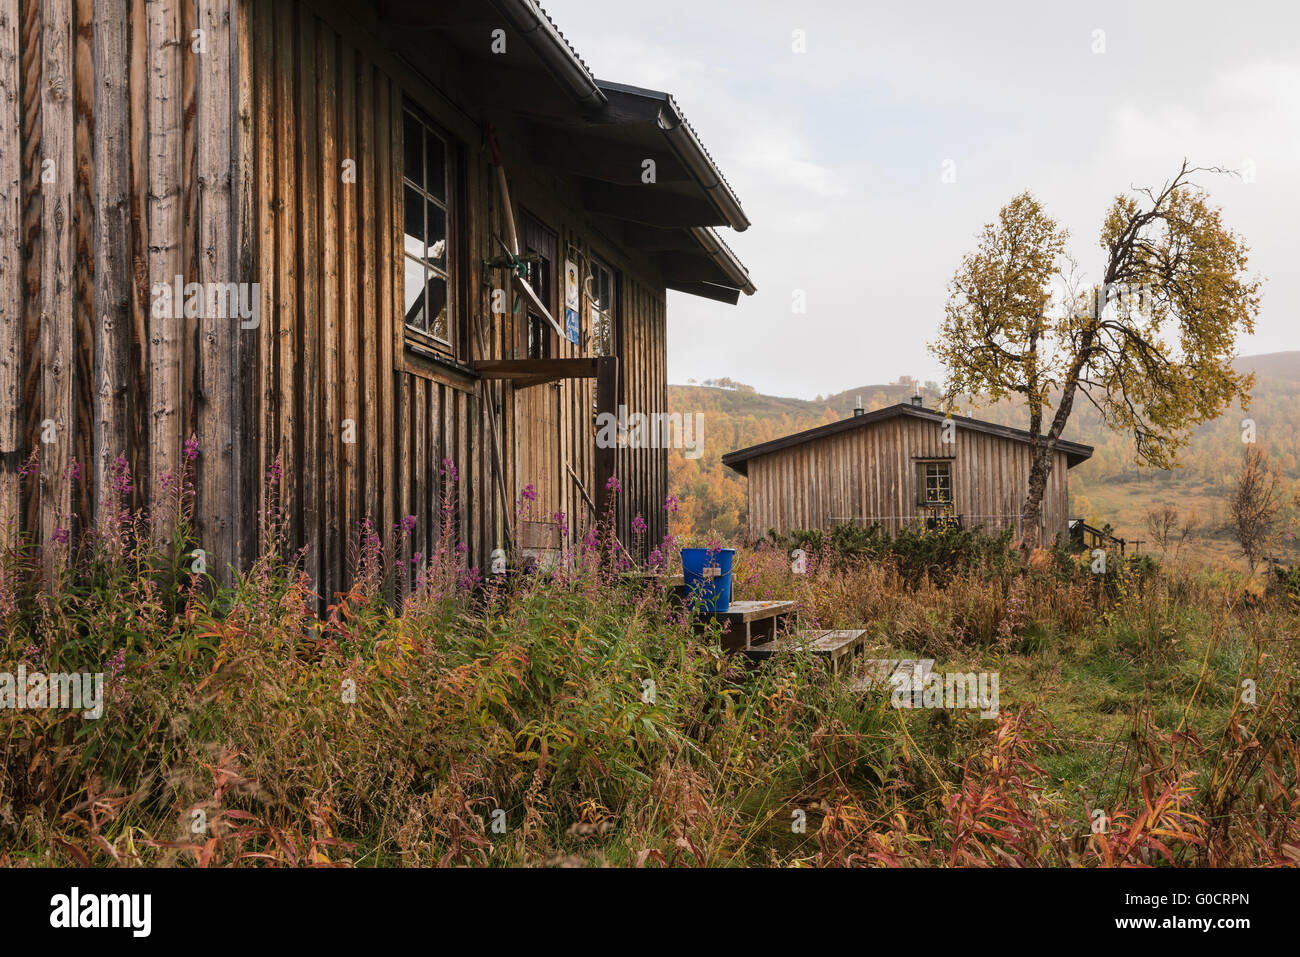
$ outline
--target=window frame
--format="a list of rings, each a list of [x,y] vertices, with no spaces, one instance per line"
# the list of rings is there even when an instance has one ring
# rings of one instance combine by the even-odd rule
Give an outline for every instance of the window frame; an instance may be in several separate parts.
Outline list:
[[[618,356],[621,318],[621,274],[606,258],[592,252],[588,257],[592,286],[588,294],[593,306],[597,300],[595,288],[598,270],[603,271],[609,277],[610,303],[608,309],[598,309],[606,318],[609,324],[608,351],[598,352],[595,347],[595,329],[587,328],[588,339],[585,344],[587,354],[593,357]],[[591,311],[589,307],[583,321],[590,328]]]
[[[456,141],[446,129],[431,119],[427,112],[407,97],[403,97],[401,108],[401,126],[402,138],[399,206],[402,216],[402,246],[399,252],[401,285],[399,292],[402,311],[401,329],[404,346],[414,353],[428,355],[431,351],[438,357],[456,361],[461,345],[459,321],[461,252],[459,241],[460,210],[459,149]],[[429,203],[442,210],[445,222],[445,246],[442,267],[414,255],[407,250],[406,212],[408,187],[418,193],[422,201],[421,208],[427,218]],[[424,269],[426,294],[431,277],[436,276],[444,281],[446,292],[446,339],[440,338],[430,327],[427,301],[424,306],[425,323],[423,328],[407,322],[406,295],[407,263],[418,263]],[[427,145],[430,136],[443,144],[443,195],[441,199],[431,191],[428,176],[429,167]],[[408,117],[421,127],[421,180],[417,182],[407,164],[407,123]],[[427,243],[428,227],[425,222],[423,235]]]
[[[544,220],[526,208],[521,210],[518,226],[521,251],[525,256],[531,254],[541,257],[546,263],[544,276],[540,263],[528,262],[528,281],[553,317],[557,310],[557,285],[560,249],[560,236],[558,231],[548,226]],[[531,359],[556,358],[557,350],[552,341],[554,331],[547,320],[536,311],[531,302],[525,301],[523,328],[523,349],[525,357]],[[534,342],[539,348],[534,351]]]
[[[916,461],[917,491],[916,500],[918,506],[927,508],[942,507],[955,507],[955,492],[953,478],[952,459],[925,459]],[[932,471],[933,468],[938,490],[945,489],[941,478],[946,475],[946,486],[947,498],[930,498]]]

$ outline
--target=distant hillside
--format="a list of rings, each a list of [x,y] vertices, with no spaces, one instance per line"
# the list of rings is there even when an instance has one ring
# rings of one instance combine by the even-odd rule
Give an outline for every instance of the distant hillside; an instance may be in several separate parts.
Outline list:
[[[725,379],[668,387],[672,411],[705,413],[705,448],[703,458],[688,461],[678,452],[670,458],[670,483],[681,500],[675,531],[704,533],[711,529],[728,536],[743,531],[746,520],[745,480],[720,464],[721,454],[849,416],[859,400],[867,411],[906,401],[918,388],[927,407],[938,407],[939,385],[903,377],[896,383],[867,385],[811,400],[760,395],[752,387]],[[1242,455],[1241,424],[1246,415],[1237,407],[1195,432],[1175,471],[1159,471],[1135,465],[1132,437],[1108,431],[1091,405],[1077,404],[1065,437],[1094,446],[1094,457],[1071,471],[1072,512],[1098,525],[1111,523],[1119,534],[1131,539],[1146,539],[1146,509],[1171,502],[1185,514],[1198,513],[1202,525],[1192,552],[1204,559],[1235,560],[1232,546],[1223,533],[1224,495],[1236,473]],[[1289,496],[1300,488],[1300,350],[1239,358],[1237,369],[1254,372],[1257,380],[1250,408],[1258,439],[1282,473]],[[1003,424],[1024,428],[1028,418],[1024,407],[1006,401],[993,407],[962,403],[962,411]],[[1283,553],[1296,552],[1293,535]]]

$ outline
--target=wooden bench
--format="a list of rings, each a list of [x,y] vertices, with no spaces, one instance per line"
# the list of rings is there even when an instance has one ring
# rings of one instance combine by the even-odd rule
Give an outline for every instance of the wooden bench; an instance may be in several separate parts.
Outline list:
[[[778,638],[752,646],[743,652],[754,662],[765,661],[780,652],[799,649],[806,650],[828,662],[834,673],[865,643],[866,630],[830,630],[814,629],[801,631],[795,634]]]
[[[796,609],[796,601],[733,601],[725,611],[701,611],[697,614],[696,627],[702,629],[710,623],[722,623],[729,626],[722,636],[721,646],[725,650],[747,650],[758,644],[774,640],[778,629]]]

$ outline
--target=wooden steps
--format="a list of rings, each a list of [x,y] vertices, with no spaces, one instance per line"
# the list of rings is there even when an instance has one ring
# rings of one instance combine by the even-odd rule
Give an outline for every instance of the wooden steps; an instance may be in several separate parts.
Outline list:
[[[881,688],[892,693],[895,688],[902,685],[910,692],[912,688],[923,685],[933,669],[934,659],[863,659],[860,665],[862,676],[854,684],[854,691],[864,692],[873,688]]]
[[[792,635],[780,637],[758,644],[754,644],[743,650],[747,657],[756,662],[765,661],[779,652],[797,649],[806,650],[828,661],[833,671],[837,671],[865,642],[866,631],[857,629],[847,630],[832,630],[815,629],[801,631]]]

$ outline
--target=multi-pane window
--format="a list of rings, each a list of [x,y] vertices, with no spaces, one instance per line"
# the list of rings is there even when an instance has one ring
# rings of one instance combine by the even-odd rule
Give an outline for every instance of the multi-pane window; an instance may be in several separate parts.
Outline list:
[[[952,505],[952,492],[951,464],[947,462],[918,462],[918,477],[919,505]]]
[[[617,306],[617,288],[613,270],[598,259],[593,259],[591,265],[590,349],[592,356],[609,356],[615,354],[615,337]]]
[[[450,308],[452,257],[449,240],[451,147],[445,136],[413,110],[407,107],[403,113],[404,182],[403,187],[404,223],[404,313],[407,328],[430,338],[450,349],[452,345],[452,325]]]
[[[557,256],[558,238],[556,233],[543,225],[531,215],[525,213],[521,218],[521,238],[528,265],[527,281],[552,316],[555,316],[554,293],[554,266]],[[527,313],[527,354],[529,358],[546,358],[552,356],[554,332],[548,320],[529,302]]]

